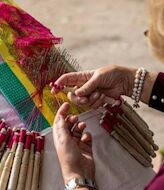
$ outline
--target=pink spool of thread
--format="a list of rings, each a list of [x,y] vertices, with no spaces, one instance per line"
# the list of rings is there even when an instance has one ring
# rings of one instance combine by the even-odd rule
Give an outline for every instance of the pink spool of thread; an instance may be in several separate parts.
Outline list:
[[[27,132],[26,135],[26,139],[25,143],[24,148],[30,150],[32,140],[32,136],[30,132]]]

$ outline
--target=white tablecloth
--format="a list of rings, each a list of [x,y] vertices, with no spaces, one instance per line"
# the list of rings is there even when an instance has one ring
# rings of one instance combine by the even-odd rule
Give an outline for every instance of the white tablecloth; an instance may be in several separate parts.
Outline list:
[[[143,190],[144,188],[154,176],[155,174],[151,168],[145,168],[139,163],[110,136],[104,129],[99,126],[99,118],[96,116],[94,110],[93,112],[82,114],[79,118],[87,123],[87,128],[86,130],[91,132],[93,136],[93,150],[96,167],[96,181],[98,186],[98,190]],[[40,190],[63,190],[63,182],[58,161],[53,142],[51,129],[44,131],[46,135],[46,140],[43,167],[42,177]]]
[[[98,116],[95,116],[95,112],[81,114],[79,118],[87,123],[87,131],[91,132],[93,136],[93,150],[96,167],[96,181],[98,186],[98,190],[142,190],[147,183],[153,178],[155,174],[151,168],[145,168],[139,163],[130,155],[103,129],[99,125],[99,120]],[[42,132],[46,135],[45,152],[41,177],[40,190],[63,190],[64,187],[57,156],[55,150],[52,137],[52,132],[50,128]],[[18,116],[12,108],[6,101],[0,93],[0,118],[2,117],[12,126],[21,126],[22,122],[20,121]],[[0,56],[0,62],[2,60]]]

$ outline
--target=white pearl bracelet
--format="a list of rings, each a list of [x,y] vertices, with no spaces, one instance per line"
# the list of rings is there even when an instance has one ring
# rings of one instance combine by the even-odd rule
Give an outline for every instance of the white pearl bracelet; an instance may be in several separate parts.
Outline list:
[[[134,101],[133,107],[136,108],[140,107],[139,106],[139,103],[140,99],[144,84],[145,77],[147,72],[146,69],[142,68],[139,68],[136,72],[134,83],[134,85],[133,92],[131,97]]]

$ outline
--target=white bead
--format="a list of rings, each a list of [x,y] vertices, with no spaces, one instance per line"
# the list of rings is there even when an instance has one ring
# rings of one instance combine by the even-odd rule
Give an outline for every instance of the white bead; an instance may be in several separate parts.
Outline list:
[[[139,93],[135,92],[134,91],[133,96],[137,96],[137,94]]]
[[[137,92],[137,88],[134,88],[133,91],[136,92]]]
[[[153,100],[157,100],[157,96],[155,95],[153,95],[152,98]]]
[[[141,70],[139,68],[136,72],[136,74],[140,74]]]
[[[138,90],[141,91],[142,89],[141,85],[140,87],[139,85]]]
[[[134,100],[135,98],[135,96],[133,94],[131,98]]]
[[[161,101],[161,103],[164,103],[164,98],[162,98]]]
[[[139,83],[139,79],[136,78],[134,82],[137,83]]]

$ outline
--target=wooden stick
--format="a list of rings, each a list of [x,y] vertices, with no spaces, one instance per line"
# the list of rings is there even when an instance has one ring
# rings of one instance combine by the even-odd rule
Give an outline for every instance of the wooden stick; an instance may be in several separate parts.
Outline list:
[[[44,158],[44,152],[45,140],[45,136],[40,136],[43,138],[42,143],[41,155],[41,159],[40,170],[40,176],[39,177],[41,182],[42,180],[42,175],[41,175],[43,171],[42,170],[42,165]]]
[[[0,179],[0,186],[1,190],[6,190],[6,189],[8,182],[10,174],[10,170],[11,171],[14,158],[14,157],[16,150],[18,142],[19,136],[19,135],[20,134],[16,133],[13,138],[13,143],[11,151],[10,151],[4,166]]]
[[[26,136],[26,140],[24,150],[22,161],[20,170],[18,182],[17,186],[17,190],[21,190],[24,189],[26,180],[27,173],[29,160],[30,150],[32,137],[30,132],[27,132]]]
[[[8,126],[7,130],[4,140],[2,143],[1,147],[0,148],[0,160],[2,158],[4,151],[5,148],[8,140],[12,132],[11,128],[9,127]]]
[[[148,167],[152,166],[150,162],[149,162],[141,155],[130,145],[120,136],[112,129],[111,125],[106,124],[104,121],[100,121],[100,123],[104,129],[108,131],[110,135],[118,141],[122,147],[126,149],[128,153],[129,153],[139,162],[146,167]]]
[[[37,137],[36,140],[36,150],[34,163],[34,167],[32,181],[31,190],[38,190],[39,186],[39,178],[40,174],[39,176],[40,170],[41,158],[41,154],[42,146],[43,142],[42,144],[43,138],[41,137]]]
[[[29,161],[27,174],[25,186],[25,190],[31,190],[32,177],[33,173],[34,161],[34,154],[35,140],[35,135],[32,131],[32,141],[30,151]]]
[[[114,126],[114,129],[116,132],[117,133],[125,140],[128,141],[126,142],[130,144],[128,145],[130,145],[148,161],[149,161],[151,164],[152,160],[150,156],[142,147],[136,140],[129,132],[129,131],[126,130],[123,126],[117,125],[118,126]]]
[[[127,128],[127,129],[133,136],[141,145],[144,149],[146,151],[153,157],[157,156],[156,155],[153,150],[151,146],[139,132],[133,125],[133,124],[128,121],[127,121],[119,114],[117,114],[117,119],[118,117],[119,121],[121,121],[124,127]]]
[[[149,143],[153,146],[154,150],[158,150],[159,148],[154,142],[152,138],[152,133],[153,135],[152,131],[150,131],[147,124],[146,123],[127,103],[123,103],[121,107],[127,118],[134,123],[136,127],[143,135]]]
[[[142,132],[147,132],[145,133],[149,136],[152,136],[152,132],[150,131],[148,126],[144,120],[143,122],[143,118],[141,121],[141,119],[137,113],[138,112],[134,111],[132,107],[126,103],[123,103],[121,106],[121,108],[125,114],[130,120],[131,121],[136,124],[136,128],[137,126],[139,131],[140,130]]]
[[[18,181],[19,174],[20,170],[21,164],[23,153],[24,144],[26,132],[26,129],[22,128],[20,132],[19,142],[18,145],[15,156],[12,169],[11,172],[9,181],[8,186],[8,188],[6,189],[11,190],[16,190],[17,185]]]
[[[6,126],[5,120],[1,120],[0,126],[0,130],[3,128],[7,127]]]
[[[152,167],[152,164],[148,161],[141,155],[132,147],[126,142],[123,138],[113,131],[111,135],[127,150],[133,157],[143,165],[146,167]]]
[[[0,148],[3,143],[5,139],[6,135],[7,132],[5,128],[2,128],[0,132]]]

